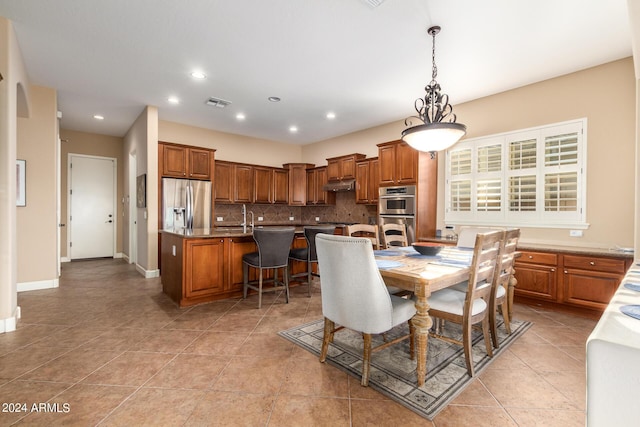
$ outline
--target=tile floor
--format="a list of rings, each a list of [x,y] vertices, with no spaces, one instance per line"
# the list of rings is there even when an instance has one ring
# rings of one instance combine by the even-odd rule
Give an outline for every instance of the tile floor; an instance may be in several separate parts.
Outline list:
[[[289,305],[276,296],[267,296],[262,309],[257,311],[257,298],[222,301],[180,310],[161,292],[160,279],[145,279],[123,260],[93,260],[65,263],[59,288],[18,294],[23,316],[16,331],[0,335],[0,425],[200,426],[209,425],[250,426],[414,426],[585,426],[585,342],[596,321],[519,305],[515,307],[516,318],[534,321],[534,326],[487,369],[432,422],[422,418],[327,364],[320,364],[315,357],[276,335],[278,331],[322,316],[319,287],[310,299],[303,287],[293,288]],[[15,403],[25,403],[27,412],[16,412]]]

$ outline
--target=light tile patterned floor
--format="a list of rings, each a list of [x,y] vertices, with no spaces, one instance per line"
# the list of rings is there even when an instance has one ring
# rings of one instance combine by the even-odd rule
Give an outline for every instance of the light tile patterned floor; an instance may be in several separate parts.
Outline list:
[[[276,295],[263,298],[263,309],[257,310],[257,299],[222,301],[180,310],[161,291],[160,279],[145,279],[123,260],[93,260],[65,263],[59,288],[18,294],[23,316],[15,332],[0,334],[0,404],[26,403],[26,412],[0,412],[0,425],[201,426],[207,425],[250,426],[386,426],[585,426],[585,342],[596,321],[519,305],[514,308],[516,317],[534,322],[534,326],[487,369],[431,423],[369,388],[360,387],[359,381],[326,364],[319,363],[316,357],[277,336],[275,332],[321,317],[321,303],[318,284],[312,298],[307,297],[306,287],[293,288],[289,305]],[[50,403],[42,412],[31,412],[33,403]]]

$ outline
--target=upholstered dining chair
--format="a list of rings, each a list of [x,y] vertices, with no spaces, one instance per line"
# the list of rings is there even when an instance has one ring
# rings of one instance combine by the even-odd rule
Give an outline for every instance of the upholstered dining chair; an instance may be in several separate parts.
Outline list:
[[[505,235],[501,245],[500,256],[497,263],[497,267],[494,271],[494,275],[489,307],[489,321],[494,348],[499,348],[497,333],[497,309],[500,308],[507,334],[511,334],[509,301],[507,293],[510,281],[512,277],[517,245],[520,235],[520,229],[510,229],[505,231]]]
[[[242,256],[243,266],[243,299],[247,297],[248,288],[258,291],[258,309],[262,306],[262,292],[284,290],[287,304],[289,300],[288,273],[287,274],[289,254],[290,248],[294,237],[295,231],[295,227],[256,228],[253,232],[253,236],[259,251],[246,254]],[[257,281],[249,281],[249,268],[259,269]],[[273,269],[273,279],[263,280],[263,270]],[[283,282],[278,281],[277,269],[283,269]],[[270,282],[274,285],[267,288],[263,288],[263,283]]]
[[[382,234],[382,239],[386,248],[391,248],[394,246],[408,246],[409,244],[407,236],[405,224],[389,223],[391,224],[384,224],[381,226]]]
[[[317,263],[317,257],[315,241],[316,235],[321,233],[328,234],[334,234],[335,230],[335,226],[329,225],[331,226],[305,226],[303,230],[307,246],[303,248],[298,248],[292,249],[289,253],[289,259],[291,260],[305,262],[307,265],[306,271],[295,274],[291,274],[289,269],[289,282],[293,279],[301,277],[306,277],[306,282],[308,286],[308,295],[311,296],[312,280],[314,276],[319,276],[319,274],[313,272],[312,264]]]
[[[390,295],[376,265],[371,240],[364,238],[320,234],[315,237],[322,290],[321,295],[324,320],[324,331],[320,362],[325,362],[330,344],[334,338],[334,334],[343,328],[347,328],[362,333],[364,342],[362,375],[361,384],[368,387],[371,353],[410,338],[410,358],[414,359],[414,343],[413,334],[414,330],[411,320],[416,311],[414,301]],[[405,322],[409,322],[409,333],[372,348],[372,335],[384,333]]]
[[[430,306],[429,313],[432,317],[437,318],[436,330],[432,333],[434,337],[463,346],[468,374],[473,377],[474,369],[472,355],[472,325],[481,324],[487,354],[491,357],[493,356],[489,327],[489,308],[494,272],[500,251],[500,246],[504,237],[504,231],[492,231],[494,232],[476,234],[476,238],[470,270],[469,278],[466,282],[466,292],[461,292],[452,288],[446,288],[432,293],[428,301]],[[462,325],[462,340],[442,335],[438,325],[442,320]]]
[[[354,224],[352,225],[347,225],[346,229],[347,233],[347,236],[356,237],[365,237],[371,240],[374,250],[380,249],[380,243],[378,227],[377,225],[363,224]]]

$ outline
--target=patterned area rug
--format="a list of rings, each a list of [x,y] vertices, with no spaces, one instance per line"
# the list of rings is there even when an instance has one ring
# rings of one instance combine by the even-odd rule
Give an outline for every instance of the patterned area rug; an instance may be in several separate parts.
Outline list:
[[[430,338],[428,344],[427,376],[424,386],[417,388],[415,367],[416,363],[409,358],[409,341],[405,340],[386,349],[372,353],[369,386],[431,421],[440,411],[473,380],[467,373],[462,346],[458,346],[438,339]],[[344,329],[335,334],[334,341],[329,347],[327,362],[355,377],[361,379],[363,338],[360,333]],[[498,327],[500,347],[494,351],[493,359],[487,356],[481,331],[474,331],[473,340],[473,356],[476,375],[483,371],[493,360],[530,327],[532,323],[514,320],[512,324],[512,334],[508,336],[502,324]],[[291,329],[279,332],[279,335],[319,356],[322,342],[323,330],[323,320],[317,320]],[[460,326],[451,323],[446,325],[444,335],[460,337]],[[387,334],[388,340],[407,332],[408,328],[406,324],[394,329]],[[382,342],[382,336],[374,336],[371,345],[376,346]]]

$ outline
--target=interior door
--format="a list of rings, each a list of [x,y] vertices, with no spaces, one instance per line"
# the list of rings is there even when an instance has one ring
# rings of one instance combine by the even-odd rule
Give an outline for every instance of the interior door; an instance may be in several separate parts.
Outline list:
[[[100,157],[69,155],[69,183],[70,195],[69,222],[70,226],[69,247],[70,259],[109,257],[114,257],[115,224],[116,166],[115,159]]]

